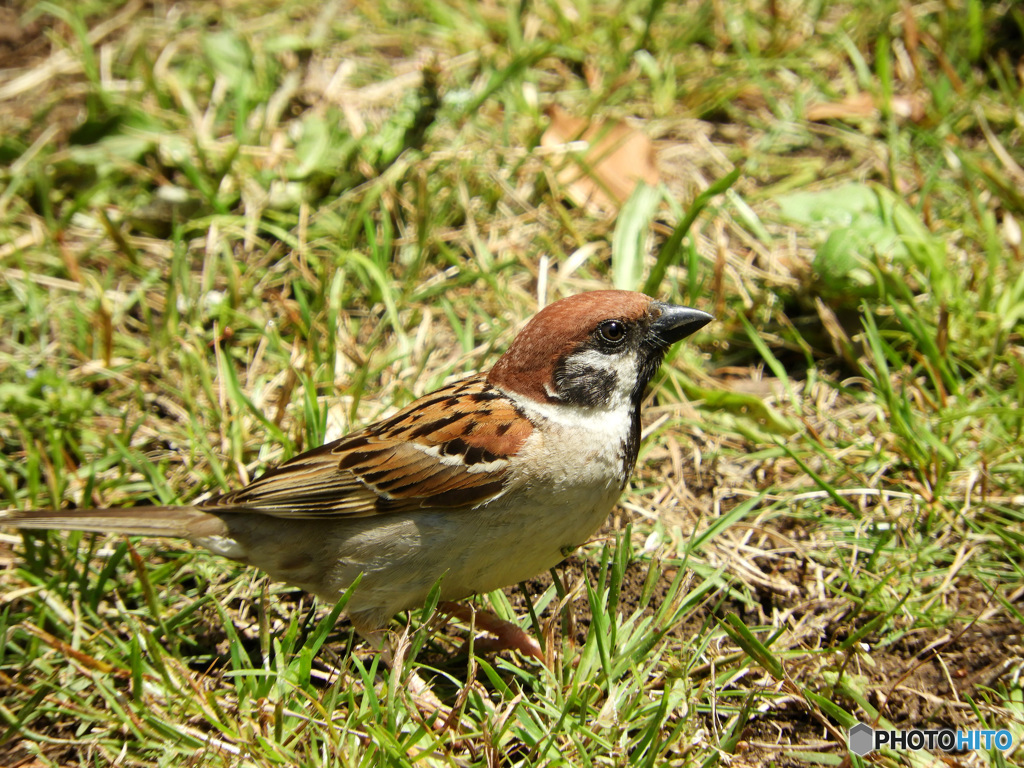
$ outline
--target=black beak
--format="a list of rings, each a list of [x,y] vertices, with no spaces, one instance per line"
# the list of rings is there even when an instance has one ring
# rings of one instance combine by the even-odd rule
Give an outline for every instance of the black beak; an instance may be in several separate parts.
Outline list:
[[[712,315],[702,311],[688,307],[673,305],[655,301],[651,306],[656,310],[660,310],[660,314],[651,325],[651,332],[653,337],[666,348],[698,331],[714,319]]]

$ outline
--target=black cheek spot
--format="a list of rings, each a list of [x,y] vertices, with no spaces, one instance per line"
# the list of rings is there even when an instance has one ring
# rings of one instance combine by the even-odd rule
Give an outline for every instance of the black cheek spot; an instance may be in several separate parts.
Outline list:
[[[608,402],[611,394],[617,383],[616,371],[574,363],[570,360],[562,363],[555,372],[555,381],[558,394],[562,401],[585,407],[596,407]]]

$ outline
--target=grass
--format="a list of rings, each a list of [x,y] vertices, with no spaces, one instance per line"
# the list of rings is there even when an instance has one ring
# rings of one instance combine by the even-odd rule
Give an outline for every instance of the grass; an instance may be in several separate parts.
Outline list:
[[[602,536],[575,555],[559,575],[479,598],[480,605],[533,624],[557,651],[552,671],[516,656],[467,655],[425,608],[393,623],[412,642],[409,662],[462,717],[459,726],[436,732],[410,702],[401,678],[360,645],[334,607],[180,543],[60,534],[0,533],[0,752],[3,765],[728,765],[863,764],[844,747],[853,721],[898,727],[1009,728],[1015,749],[959,754],[965,764],[1019,764],[1024,712],[1020,673],[1024,547],[1024,254],[1021,249],[1024,14],[1012,3],[971,0],[793,5],[738,3],[391,4],[22,2],[10,9],[0,53],[0,485],[7,507],[187,503],[240,485],[275,463],[404,405],[454,375],[488,367],[541,302],[620,282],[714,312],[718,320],[670,357],[644,410],[649,432],[635,478]],[[550,154],[538,149],[551,103],[576,116],[627,120],[654,140],[664,189],[657,208],[623,224],[566,204]],[[869,759],[925,765],[939,754],[887,751]]]

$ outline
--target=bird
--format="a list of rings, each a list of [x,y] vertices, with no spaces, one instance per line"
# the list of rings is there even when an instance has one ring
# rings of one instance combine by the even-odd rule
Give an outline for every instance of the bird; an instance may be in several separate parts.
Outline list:
[[[602,290],[573,295],[546,306],[531,319],[489,371],[464,377],[416,400],[389,417],[285,461],[242,488],[191,505],[0,512],[0,524],[25,529],[63,529],[185,539],[216,554],[260,568],[275,580],[286,582],[334,603],[356,582],[345,607],[354,629],[380,651],[388,622],[399,612],[423,606],[436,583],[447,609],[464,617],[455,601],[518,583],[553,567],[597,532],[623,491],[637,461],[641,432],[641,402],[668,349],[712,321],[712,316],[698,309],[666,303],[634,291]],[[538,643],[516,625],[486,616],[474,625],[497,636],[507,646],[542,659]]]

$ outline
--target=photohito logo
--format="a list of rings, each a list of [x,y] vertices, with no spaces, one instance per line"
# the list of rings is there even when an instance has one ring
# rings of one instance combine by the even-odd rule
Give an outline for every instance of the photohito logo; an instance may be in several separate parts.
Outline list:
[[[1004,752],[1010,750],[1013,745],[1013,736],[1007,729],[995,730],[972,730],[964,731],[948,729],[913,729],[908,731],[888,730],[877,730],[864,723],[858,723],[849,729],[848,742],[850,751],[859,756],[864,756],[871,752],[882,748],[915,750],[930,749],[937,749],[945,752],[996,748]]]

